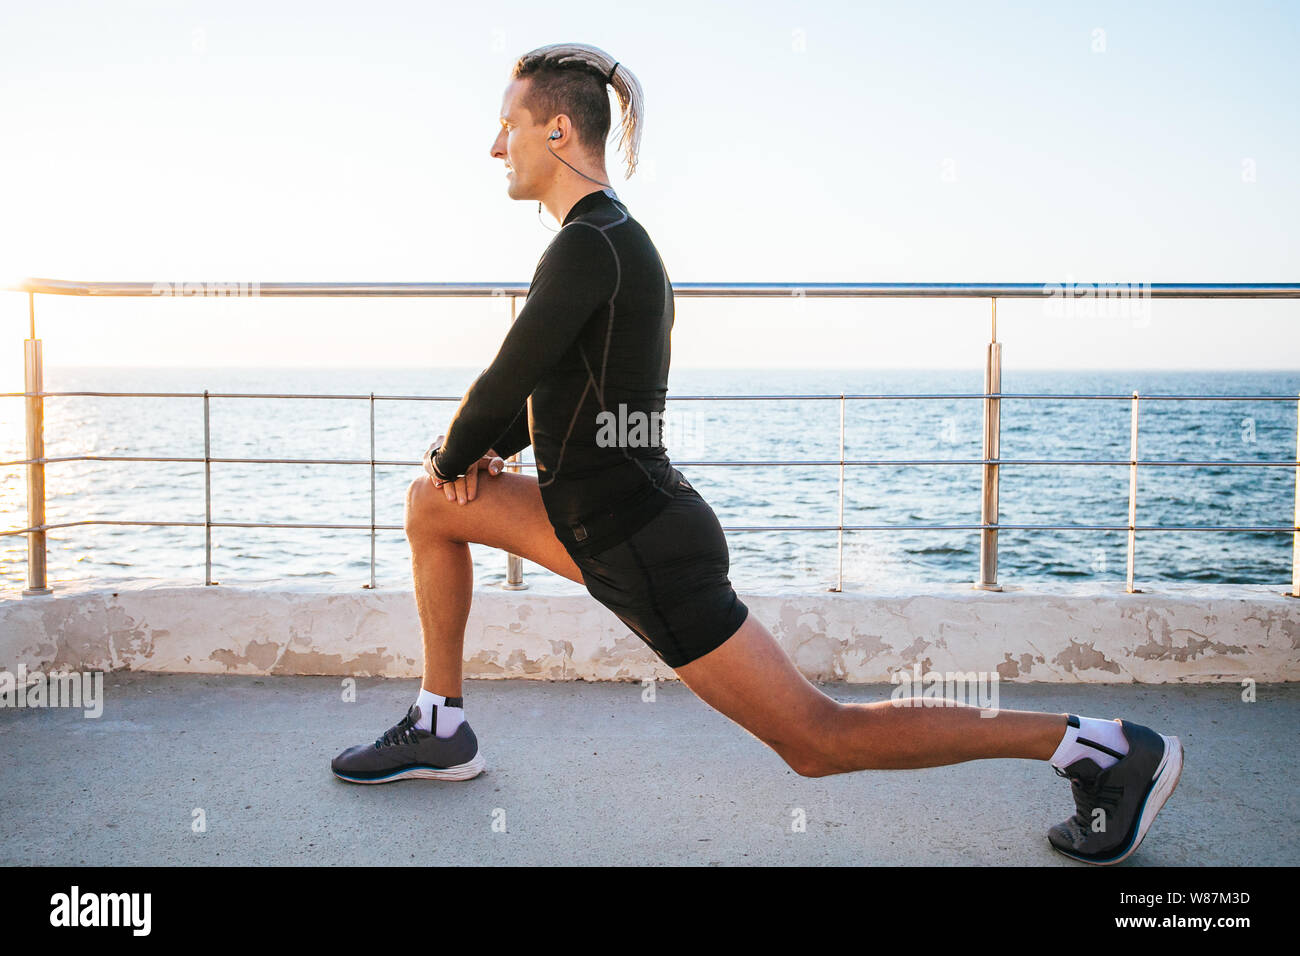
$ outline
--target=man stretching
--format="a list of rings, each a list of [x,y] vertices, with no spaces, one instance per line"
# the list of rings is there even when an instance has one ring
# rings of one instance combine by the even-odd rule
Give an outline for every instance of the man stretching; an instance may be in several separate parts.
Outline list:
[[[520,556],[578,583],[636,633],[698,696],[772,748],[799,774],[810,777],[867,769],[923,768],[982,758],[1043,759],[1071,782],[1077,812],[1047,833],[1052,846],[1073,859],[1102,864],[1121,862],[1134,851],[1177,784],[1183,764],[1180,740],[1127,721],[1015,710],[982,719],[979,708],[896,706],[912,702],[841,703],[823,694],[803,676],[730,585],[728,545],[714,511],[669,460],[657,427],[666,399],[674,308],[671,282],[653,243],[607,181],[604,156],[611,120],[607,86],[612,85],[622,109],[620,142],[630,176],[635,168],[642,122],[641,87],[633,74],[595,46],[558,43],[524,54],[513,66],[491,155],[504,161],[511,199],[535,200],[562,224],[537,265],[526,301],[493,360],[465,393],[445,433],[425,454],[424,471],[408,488],[405,519],[424,647],[423,686],[406,716],[375,741],[346,749],[331,764],[336,776],[355,783],[380,783],[407,778],[466,780],[485,768],[475,735],[463,716],[462,644],[474,586],[469,542],[485,544]],[[538,475],[503,473],[503,459],[532,444]]]

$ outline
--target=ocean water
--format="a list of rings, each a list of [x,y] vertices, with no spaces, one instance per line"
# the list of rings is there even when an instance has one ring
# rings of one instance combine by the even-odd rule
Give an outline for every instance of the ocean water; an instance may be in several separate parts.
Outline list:
[[[838,524],[839,466],[754,467],[689,464],[701,460],[839,459],[839,401],[673,401],[679,395],[980,392],[983,370],[680,370],[672,372],[665,432],[670,456],[716,511],[724,526]],[[979,522],[981,469],[978,465],[846,466],[844,523],[900,526],[899,530],[845,533],[842,553],[844,590],[975,581],[979,574],[979,532],[901,529],[901,525]],[[446,424],[477,369],[158,369],[50,367],[45,370],[47,391],[209,391],[439,395],[447,402],[376,402],[376,459],[415,461]],[[1142,459],[1295,461],[1298,409],[1293,401],[1153,402],[1141,406],[1139,455]],[[45,401],[47,455],[199,456],[204,453],[201,398],[53,397]],[[369,458],[369,401],[210,399],[213,457]],[[1183,466],[1139,469],[1138,525],[1292,525],[1296,472],[1288,467]],[[213,520],[369,524],[370,468],[366,465],[213,464]],[[47,520],[204,520],[203,464],[75,461],[47,466]],[[161,581],[204,582],[204,529],[84,525],[49,533],[48,575],[51,586],[143,586]],[[281,584],[326,589],[361,587],[370,581],[370,530],[213,529],[213,578],[221,583],[254,586]],[[980,400],[850,400],[844,413],[846,458],[968,459],[981,457]],[[1290,533],[1158,531],[1137,536],[1135,580],[1290,585],[1292,544]],[[1003,458],[1128,459],[1130,402],[1053,399],[1002,402]],[[1051,466],[1003,466],[999,514],[1004,524],[1127,524],[1128,466]],[[1006,371],[1004,393],[1298,395],[1300,372]],[[1021,586],[1047,580],[1124,581],[1126,531],[1001,531],[998,581]],[[732,580],[738,590],[789,589],[820,591],[836,584],[840,558],[836,531],[729,532]],[[376,468],[376,522],[401,526],[406,486],[422,471],[414,464]],[[410,555],[402,530],[376,533],[376,586],[410,588]],[[0,597],[17,597],[26,582],[26,537],[0,537]],[[24,468],[0,466],[0,527],[26,526]],[[0,461],[23,458],[23,401],[0,398]],[[477,586],[499,586],[507,577],[504,553],[472,544]],[[526,561],[525,582],[546,593],[582,593],[579,586]]]

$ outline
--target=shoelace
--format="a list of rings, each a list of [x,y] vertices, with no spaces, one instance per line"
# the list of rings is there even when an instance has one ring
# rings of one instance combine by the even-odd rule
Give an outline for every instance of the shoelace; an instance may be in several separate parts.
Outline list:
[[[1118,785],[1102,785],[1095,779],[1091,784],[1081,777],[1071,775],[1057,768],[1052,768],[1059,776],[1072,780],[1076,805],[1076,814],[1070,819],[1083,832],[1088,832],[1093,819],[1093,812],[1099,807],[1103,808],[1108,817],[1118,807],[1124,788]]]
[[[377,739],[374,746],[378,748],[400,744],[411,744],[416,742],[414,709],[412,707],[404,718]]]

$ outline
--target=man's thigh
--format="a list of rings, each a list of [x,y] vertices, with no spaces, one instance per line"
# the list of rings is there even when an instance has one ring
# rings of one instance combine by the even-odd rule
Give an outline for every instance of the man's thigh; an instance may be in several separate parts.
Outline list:
[[[443,490],[435,487],[427,474],[415,479],[408,488],[406,507],[406,529],[413,548],[418,546],[420,537],[426,534],[460,542],[484,544],[524,558],[578,583],[584,584],[582,574],[557,537],[544,509],[536,477],[506,471],[492,477],[480,471],[474,498],[463,505],[447,499]]]

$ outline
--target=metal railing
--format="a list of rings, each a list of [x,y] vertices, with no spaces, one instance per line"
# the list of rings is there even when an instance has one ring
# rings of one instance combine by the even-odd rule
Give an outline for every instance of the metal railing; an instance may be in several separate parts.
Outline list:
[[[980,531],[980,574],[972,587],[997,592],[998,530],[1127,531],[1126,592],[1141,593],[1134,585],[1136,533],[1155,531],[1234,531],[1291,533],[1293,537],[1292,588],[1286,595],[1300,598],[1300,399],[1287,395],[1079,395],[1008,393],[1001,392],[1001,345],[997,337],[997,299],[1060,297],[1068,301],[1098,294],[1105,303],[1163,298],[1222,299],[1300,299],[1300,284],[1142,284],[1135,295],[1130,286],[1078,284],[856,283],[682,283],[673,285],[674,296],[716,297],[987,298],[991,304],[991,335],[985,358],[984,390],[978,393],[922,394],[702,395],[670,397],[670,401],[757,401],[832,400],[840,402],[839,456],[835,459],[673,461],[682,466],[823,466],[839,468],[839,522],[834,525],[726,526],[725,531],[837,531],[838,564],[836,592],[843,588],[843,536],[845,531]],[[418,461],[375,459],[375,403],[379,401],[459,401],[461,396],[181,392],[44,392],[41,342],[35,335],[35,295],[40,294],[103,296],[412,297],[509,297],[513,322],[519,297],[526,297],[528,285],[517,283],[189,283],[93,282],[29,279],[7,290],[28,293],[30,337],[25,342],[25,391],[0,394],[26,400],[26,458],[0,464],[27,466],[29,527],[0,531],[0,535],[28,535],[28,584],[23,596],[52,593],[46,581],[46,532],[59,528],[86,525],[205,527],[205,585],[217,585],[212,576],[212,529],[224,527],[370,530],[370,588],[376,587],[376,533],[381,530],[404,530],[403,526],[376,524],[376,467],[420,465]],[[203,398],[204,457],[84,456],[45,457],[43,403],[45,398],[67,396]],[[370,458],[358,459],[213,458],[210,451],[210,398],[367,400],[370,414]],[[1141,460],[1138,456],[1139,401],[1285,401],[1297,403],[1297,454],[1293,461],[1215,461]],[[50,524],[45,521],[45,465],[65,461],[203,462],[205,513],[203,522],[88,519]],[[211,467],[212,463],[369,465],[371,518],[368,524],[340,524],[213,521],[211,506]],[[1295,469],[1295,509],[1293,526],[1177,526],[1136,524],[1138,467],[1188,467],[1286,467]],[[972,399],[982,401],[982,457],[977,459],[845,459],[845,409],[847,401],[898,400]],[[918,465],[982,466],[980,524],[844,525],[845,469],[849,466],[913,466]],[[1001,401],[1008,400],[1125,400],[1130,402],[1130,458],[1118,460],[1005,459],[1000,457]],[[1003,524],[999,521],[998,486],[1000,468],[1009,465],[1129,466],[1129,517],[1126,525]],[[521,557],[508,557],[506,588],[524,588]],[[527,465],[514,454],[507,466],[517,472]]]

